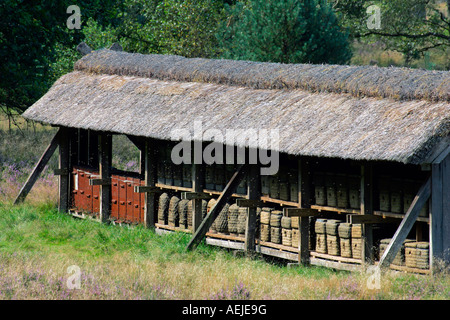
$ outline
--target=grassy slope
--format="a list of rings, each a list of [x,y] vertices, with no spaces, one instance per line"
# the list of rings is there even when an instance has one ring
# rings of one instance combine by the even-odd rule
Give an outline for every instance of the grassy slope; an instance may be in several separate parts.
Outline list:
[[[67,215],[57,213],[51,206],[45,205],[36,207],[0,205],[0,299],[16,298],[81,299],[256,299],[372,299],[449,298],[450,282],[448,277],[440,276],[435,278],[411,275],[395,276],[387,275],[382,278],[381,289],[376,291],[367,290],[366,278],[363,274],[341,272],[315,267],[287,268],[281,264],[260,259],[253,260],[234,256],[228,251],[203,245],[193,252],[184,252],[189,236],[184,234],[157,235],[152,231],[140,227],[132,229],[103,225],[92,221],[76,220]],[[67,268],[71,265],[78,265],[82,271],[81,290],[68,290],[66,283],[68,277]]]

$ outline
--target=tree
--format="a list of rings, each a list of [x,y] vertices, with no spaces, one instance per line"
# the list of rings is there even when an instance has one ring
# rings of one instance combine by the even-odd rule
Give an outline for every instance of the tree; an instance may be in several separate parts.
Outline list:
[[[216,56],[218,43],[215,34],[220,20],[224,17],[223,6],[225,1],[215,0],[128,0],[125,5],[123,25],[117,30],[124,48],[128,51],[144,53],[176,54],[188,57],[211,57]]]
[[[326,1],[316,0],[307,0],[303,1],[293,0],[251,0],[247,3],[239,2],[233,7],[228,7],[228,20],[223,23],[218,34],[219,41],[223,50],[222,56],[225,58],[258,61],[267,61],[287,63],[330,63],[334,64],[345,63],[351,58],[351,54],[347,33],[339,26],[336,16],[331,7]]]
[[[1,0],[0,8],[0,109],[9,115],[15,112],[21,112],[44,94],[62,71],[60,67],[72,60],[73,52],[69,54],[66,48],[74,48],[83,38],[83,34],[78,30],[69,30],[65,24],[69,16],[66,11],[68,6],[74,3],[70,0],[55,1],[51,0],[32,1],[14,0]],[[81,0],[77,2],[81,10],[82,18],[91,16],[97,21],[105,22],[114,20],[116,6],[121,2],[117,0]],[[82,20],[84,25],[87,18]],[[57,60],[61,60],[59,66]]]
[[[393,50],[403,53],[406,59],[407,64],[413,59],[417,59],[432,49],[439,48],[446,49],[450,48],[450,0],[400,0],[358,1],[356,5],[352,6],[350,0],[330,0],[333,4],[341,18],[350,29],[353,37],[367,41],[381,41],[386,45],[387,49]],[[374,4],[378,5],[381,10],[381,29],[368,29],[366,23],[368,16],[366,12],[367,7]]]

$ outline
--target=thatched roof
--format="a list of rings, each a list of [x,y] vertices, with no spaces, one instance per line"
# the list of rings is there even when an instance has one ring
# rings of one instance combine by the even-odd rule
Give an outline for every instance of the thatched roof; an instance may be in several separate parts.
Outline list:
[[[60,78],[47,93],[24,113],[25,118],[56,125],[166,139],[170,139],[172,129],[186,128],[192,131],[194,121],[201,117],[204,130],[212,128],[221,130],[232,129],[280,129],[280,151],[292,154],[367,160],[386,160],[417,164],[421,163],[438,143],[450,134],[450,72],[370,67],[318,65],[292,65],[223,60],[191,59],[175,56],[133,54],[108,50],[101,50],[90,53],[75,64],[75,71]]]

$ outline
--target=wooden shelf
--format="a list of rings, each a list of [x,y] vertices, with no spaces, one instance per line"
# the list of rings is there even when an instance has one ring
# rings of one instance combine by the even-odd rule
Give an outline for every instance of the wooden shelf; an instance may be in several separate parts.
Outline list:
[[[390,269],[397,271],[407,272],[411,273],[424,274],[428,275],[431,274],[431,270],[429,269],[425,269],[415,268],[404,266],[400,266],[391,264],[390,267]],[[379,261],[375,261],[374,265],[378,265]]]
[[[222,193],[222,191],[212,190],[208,189],[204,189],[203,192],[212,195],[221,195]],[[233,196],[231,197],[239,198],[243,198],[247,199],[249,197],[245,194],[239,194],[235,193],[231,195]]]
[[[339,270],[351,271],[355,271],[357,272],[362,270],[362,265],[360,264],[347,263],[339,261],[326,260],[321,258],[315,257],[311,257],[310,260],[311,265],[320,266],[328,268],[331,268]]]
[[[158,228],[173,231],[178,231],[186,233],[192,233],[192,231],[188,229],[186,229],[179,227],[175,227],[167,225],[159,224],[160,223],[155,223],[155,227]]]
[[[332,261],[348,263],[357,264],[361,264],[361,259],[349,258],[339,256],[335,256],[327,254],[320,253],[313,251],[311,251],[310,254],[311,257],[314,257],[328,260]]]
[[[276,203],[282,206],[299,207],[299,203],[297,202],[295,202],[283,200],[271,198],[267,196],[261,196],[261,200],[264,202]]]
[[[259,243],[259,245],[276,249],[278,250],[291,252],[298,253],[298,248],[290,246],[286,246],[281,244],[277,244],[270,242],[265,242],[257,240],[256,239],[257,246]]]
[[[387,217],[394,218],[403,219],[405,215],[405,214],[400,213],[396,213],[380,211],[374,211],[373,214],[378,216],[382,216],[383,218]],[[417,219],[417,221],[429,223],[429,218],[427,217],[423,217],[419,216]]]
[[[166,189],[178,191],[185,192],[191,192],[194,190],[191,188],[178,186],[174,186],[157,183],[156,182],[155,186],[160,188],[162,189]]]
[[[361,211],[358,209],[352,209],[342,208],[323,206],[315,205],[311,205],[311,209],[314,209],[319,211],[325,211],[336,212],[339,214],[360,214]]]

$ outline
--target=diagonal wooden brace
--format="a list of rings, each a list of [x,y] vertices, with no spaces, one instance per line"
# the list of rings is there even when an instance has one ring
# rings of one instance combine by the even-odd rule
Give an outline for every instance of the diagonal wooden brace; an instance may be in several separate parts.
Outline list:
[[[420,189],[414,199],[390,242],[387,247],[385,251],[380,259],[378,266],[380,268],[389,267],[394,258],[400,249],[407,236],[414,224],[421,210],[429,198],[431,194],[431,178],[429,178]]]
[[[55,135],[48,146],[39,160],[23,186],[20,191],[14,202],[15,205],[23,202],[35,183],[45,167],[57,148],[61,133],[61,128]]]
[[[210,228],[212,224],[218,216],[220,212],[231,197],[235,191],[237,187],[245,177],[248,169],[248,165],[241,165],[238,169],[234,174],[219,197],[215,205],[208,214],[203,220],[191,239],[186,248],[186,250],[191,250],[195,248],[205,236],[207,232]]]

